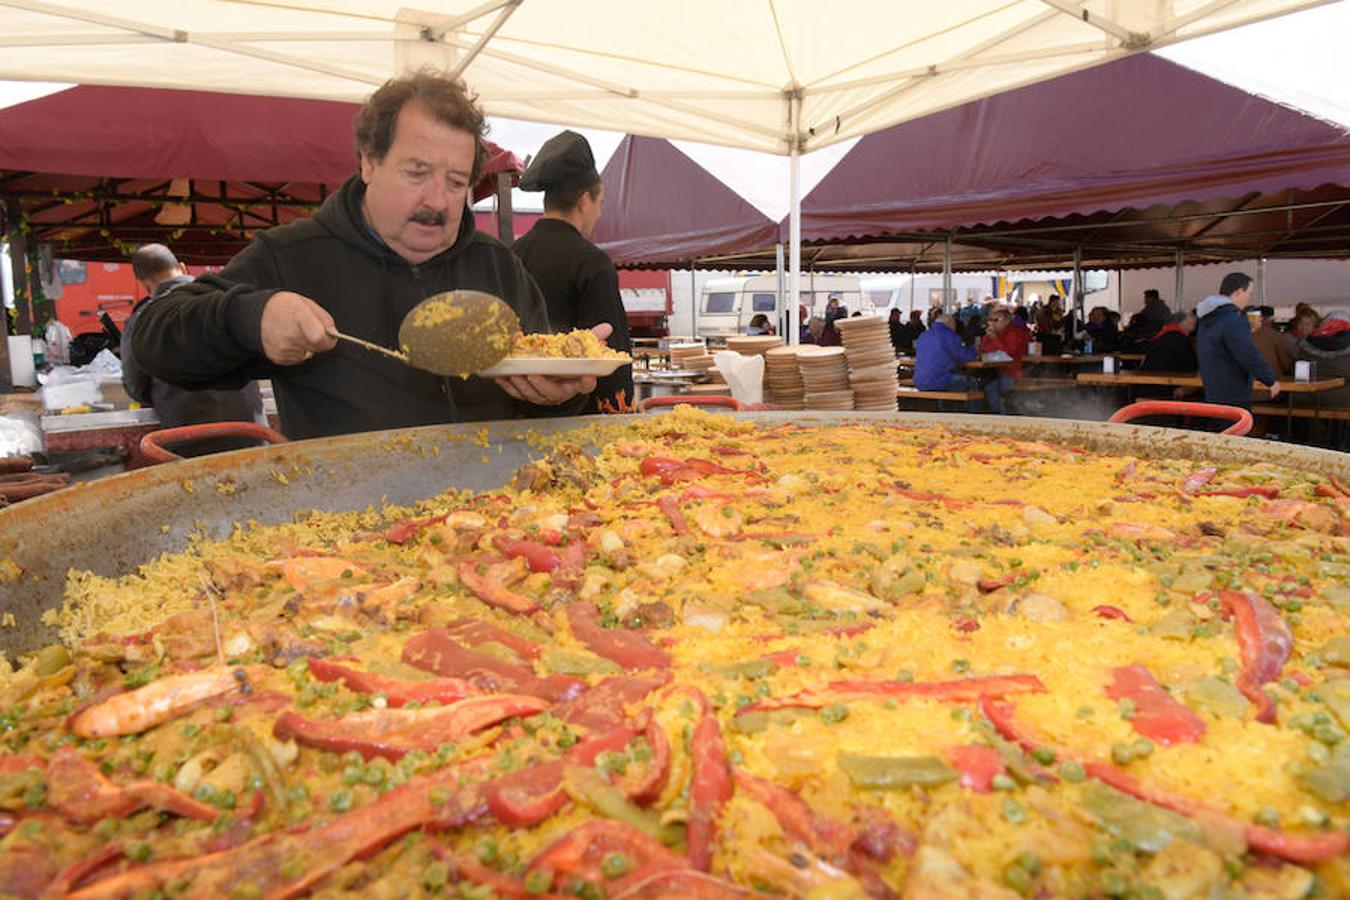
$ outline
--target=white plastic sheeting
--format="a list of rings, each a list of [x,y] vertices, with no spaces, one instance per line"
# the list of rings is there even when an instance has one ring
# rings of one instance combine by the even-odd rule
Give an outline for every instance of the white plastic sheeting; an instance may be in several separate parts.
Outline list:
[[[408,6],[386,0],[143,0],[128,5],[97,0],[0,0],[0,78],[229,91],[359,101],[389,76],[426,65],[462,72],[491,115],[743,147],[782,154],[800,153],[988,95],[1140,51],[1316,5],[1323,0],[835,0],[683,0],[675,4],[648,0],[415,0]]]

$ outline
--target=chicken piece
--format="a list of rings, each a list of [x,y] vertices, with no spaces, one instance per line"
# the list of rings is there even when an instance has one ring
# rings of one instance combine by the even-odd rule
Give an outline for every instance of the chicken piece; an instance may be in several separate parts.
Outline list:
[[[1207,897],[1211,888],[1223,878],[1222,861],[1218,854],[1189,841],[1177,838],[1169,843],[1150,861],[1143,873],[1147,883],[1161,892],[1167,900],[1188,900],[1192,898]]]

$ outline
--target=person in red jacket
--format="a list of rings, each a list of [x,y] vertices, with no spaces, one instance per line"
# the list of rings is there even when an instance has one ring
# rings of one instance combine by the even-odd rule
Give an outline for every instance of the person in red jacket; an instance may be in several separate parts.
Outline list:
[[[990,380],[985,386],[986,403],[992,412],[1003,415],[1006,411],[1005,396],[1021,377],[1021,359],[1026,356],[1031,337],[1030,332],[1024,324],[1014,321],[1011,311],[1005,307],[997,307],[988,315],[985,334],[982,338],[979,346],[982,356],[1000,351],[1012,361],[997,370],[997,377]]]

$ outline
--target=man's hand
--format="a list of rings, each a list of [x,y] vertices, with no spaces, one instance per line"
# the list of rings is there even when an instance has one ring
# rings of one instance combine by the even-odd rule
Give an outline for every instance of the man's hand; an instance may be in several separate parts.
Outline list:
[[[510,396],[518,400],[541,406],[557,406],[579,395],[594,393],[597,380],[591,376],[572,378],[562,378],[534,375],[520,375],[494,379],[497,385]],[[602,323],[593,327],[592,331],[603,341],[607,340],[613,330],[610,324]]]
[[[1276,398],[1279,394],[1281,389],[1278,380],[1269,386],[1269,395],[1272,400]]]
[[[271,362],[281,365],[295,365],[307,361],[317,353],[332,350],[338,340],[332,336],[337,330],[334,320],[328,312],[312,300],[294,292],[278,291],[270,297],[264,307],[261,323],[261,339],[264,353]]]

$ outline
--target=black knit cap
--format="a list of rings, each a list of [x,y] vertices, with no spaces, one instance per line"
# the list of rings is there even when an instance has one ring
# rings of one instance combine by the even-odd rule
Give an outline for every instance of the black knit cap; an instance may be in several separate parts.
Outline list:
[[[568,129],[549,139],[532,160],[522,175],[519,186],[522,191],[533,191],[566,192],[587,189],[601,181],[590,146],[583,136]]]

